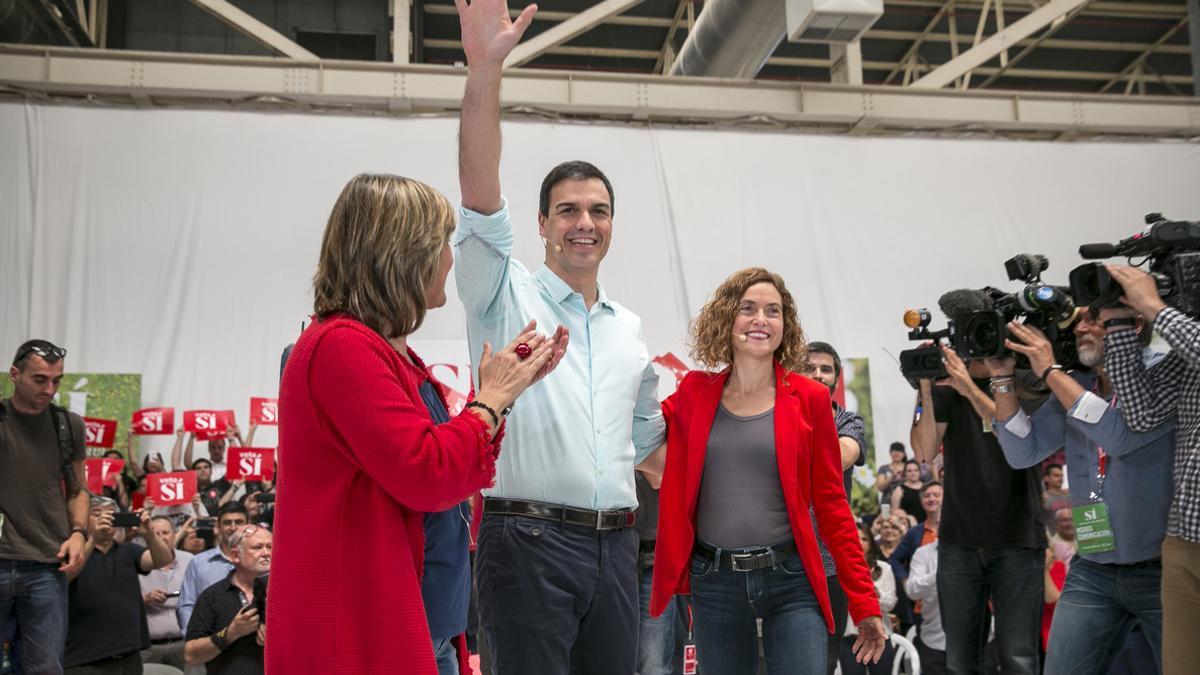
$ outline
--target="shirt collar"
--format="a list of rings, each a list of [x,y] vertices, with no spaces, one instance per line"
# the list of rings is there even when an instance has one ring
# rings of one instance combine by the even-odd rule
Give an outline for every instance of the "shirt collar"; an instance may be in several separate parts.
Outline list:
[[[543,263],[535,272],[535,276],[542,286],[556,303],[560,304],[576,292]],[[602,285],[597,282],[597,302],[603,307],[615,313],[615,306],[610,302]]]

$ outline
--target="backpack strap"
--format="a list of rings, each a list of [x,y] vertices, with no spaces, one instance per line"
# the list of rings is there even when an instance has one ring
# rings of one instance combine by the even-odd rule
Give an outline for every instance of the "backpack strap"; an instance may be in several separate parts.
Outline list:
[[[50,410],[53,421],[59,449],[60,469],[67,497],[71,498],[78,494],[81,487],[72,464],[72,459],[74,452],[75,440],[67,409],[51,403]]]

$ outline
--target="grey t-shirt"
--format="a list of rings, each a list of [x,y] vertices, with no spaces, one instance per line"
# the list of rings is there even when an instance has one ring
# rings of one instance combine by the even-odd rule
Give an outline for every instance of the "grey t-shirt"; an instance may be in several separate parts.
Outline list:
[[[697,508],[697,535],[703,542],[723,548],[737,548],[778,545],[791,542],[793,538],[778,470],[774,439],[774,410],[750,417],[735,416],[722,406],[718,410],[709,437]]]
[[[70,531],[70,527],[62,483],[60,452],[52,414],[49,410],[37,415],[24,415],[13,409],[9,400],[3,400],[5,419],[0,424],[0,513],[4,520],[0,528],[0,559],[37,561],[48,563],[58,562],[55,556]],[[85,456],[83,423],[81,417],[68,413],[74,439],[74,459],[82,460]]]

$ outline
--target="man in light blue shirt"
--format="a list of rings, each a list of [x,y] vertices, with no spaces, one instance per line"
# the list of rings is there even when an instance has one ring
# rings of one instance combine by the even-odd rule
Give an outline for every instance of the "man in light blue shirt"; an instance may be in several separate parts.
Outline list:
[[[230,558],[229,541],[236,532],[248,523],[247,509],[240,502],[229,502],[220,508],[216,526],[217,541],[215,546],[195,556],[188,567],[181,587],[179,601],[176,612],[184,634],[196,602],[202,592],[215,583],[225,579],[234,567]]]
[[[1067,373],[1056,364],[1053,349],[1042,333],[1029,325],[1009,324],[1011,349],[1028,356],[1034,373],[1041,374],[1054,395],[1030,417],[1019,408],[1012,378],[1012,360],[988,359],[997,411],[994,428],[1007,461],[1015,468],[1033,467],[1065,445],[1072,505],[1076,521],[1078,551],[1071,563],[1050,631],[1045,668],[1047,674],[1073,672],[1106,673],[1134,622],[1140,623],[1161,671],[1162,612],[1160,551],[1165,533],[1171,497],[1174,419],[1146,432],[1134,432],[1127,427],[1103,364],[1105,329],[1097,312],[1082,313],[1075,327],[1076,345],[1081,364],[1092,369]],[[1140,330],[1148,337],[1150,328],[1139,323]],[[1148,351],[1147,359],[1162,357]]]
[[[580,672],[632,674],[636,666],[638,618],[637,567],[638,537],[631,527],[637,503],[633,468],[661,444],[666,430],[657,398],[657,378],[643,340],[641,318],[608,297],[596,277],[613,235],[614,200],[611,184],[601,171],[587,162],[568,162],[555,167],[543,182],[538,215],[539,233],[545,243],[545,263],[532,271],[512,258],[513,228],[500,187],[499,91],[503,62],[533,17],[533,6],[512,22],[503,1],[459,5],[468,70],[460,131],[460,180],[463,208],[455,239],[457,288],[466,311],[471,354],[480,355],[483,343],[503,344],[533,321],[544,329],[559,325],[571,342],[555,372],[527,390],[508,420],[494,488],[485,491],[484,516],[478,540],[476,569],[482,631],[497,675]]]

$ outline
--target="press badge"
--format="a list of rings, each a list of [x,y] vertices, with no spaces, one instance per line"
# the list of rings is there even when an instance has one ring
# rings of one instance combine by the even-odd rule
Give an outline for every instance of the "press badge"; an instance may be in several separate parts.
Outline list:
[[[684,646],[682,668],[683,675],[696,675],[698,671],[698,663],[696,647],[690,640]]]
[[[1101,502],[1073,507],[1072,512],[1073,520],[1075,525],[1077,550],[1078,554],[1089,554],[1115,551],[1115,540],[1112,530],[1107,505]]]

